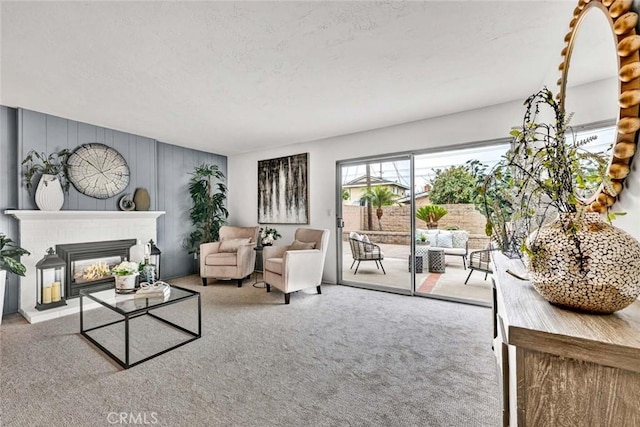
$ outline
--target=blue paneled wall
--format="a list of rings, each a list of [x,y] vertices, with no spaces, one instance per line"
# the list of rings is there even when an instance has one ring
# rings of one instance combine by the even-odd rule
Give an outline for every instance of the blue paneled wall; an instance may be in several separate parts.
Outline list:
[[[182,242],[191,230],[188,214],[191,203],[188,193],[189,172],[197,165],[204,163],[216,163],[227,176],[227,157],[163,143],[153,139],[24,109],[16,109],[0,106],[0,231],[18,241],[17,220],[2,213],[7,209],[37,209],[32,195],[27,191],[19,166],[29,150],[34,149],[48,154],[66,148],[71,150],[82,144],[96,142],[105,144],[114,148],[122,154],[130,167],[130,184],[124,192],[112,198],[101,200],[85,196],[71,187],[65,198],[63,210],[118,210],[118,202],[124,193],[133,193],[137,187],[145,187],[151,196],[151,210],[158,210],[167,212],[158,221],[158,246],[162,251],[162,268],[164,278],[183,276],[194,272],[195,264],[193,259],[182,247]],[[9,274],[5,295],[4,314],[18,311],[18,279]]]

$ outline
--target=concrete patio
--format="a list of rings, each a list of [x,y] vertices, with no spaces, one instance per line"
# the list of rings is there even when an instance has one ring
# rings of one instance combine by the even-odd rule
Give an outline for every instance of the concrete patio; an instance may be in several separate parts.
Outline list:
[[[491,275],[485,280],[485,274],[477,271],[472,274],[467,285],[463,284],[471,270],[464,269],[462,258],[457,256],[449,256],[445,258],[446,264],[445,273],[429,273],[426,258],[424,262],[423,272],[416,274],[416,292],[420,294],[437,295],[490,304],[491,300]],[[408,267],[410,249],[409,245],[378,244],[384,253],[384,260],[382,261],[386,274],[376,267],[376,263],[372,261],[361,262],[356,275],[354,273],[356,266],[349,268],[353,262],[349,242],[343,242],[343,269],[342,274],[344,282],[352,282],[407,290],[411,290],[411,274]]]

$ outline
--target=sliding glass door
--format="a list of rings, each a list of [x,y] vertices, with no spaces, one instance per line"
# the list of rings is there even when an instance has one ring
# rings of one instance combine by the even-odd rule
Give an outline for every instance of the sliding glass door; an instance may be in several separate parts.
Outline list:
[[[338,223],[343,226],[337,229],[343,235],[338,249],[339,255],[338,270],[339,282],[350,285],[410,294],[413,289],[413,281],[410,264],[412,247],[412,233],[411,160],[409,156],[367,159],[362,161],[338,163],[337,174],[339,199],[337,205]]]
[[[475,268],[480,256],[478,252],[488,246],[489,239],[485,234],[485,219],[478,209],[479,204],[475,192],[475,179],[472,172],[474,163],[481,163],[488,169],[494,165],[508,149],[508,144],[503,141],[494,144],[397,156],[380,157],[338,162],[336,167],[338,234],[338,283],[360,287],[476,304],[489,305],[491,301],[491,288],[487,270],[486,253],[482,259],[484,268]]]

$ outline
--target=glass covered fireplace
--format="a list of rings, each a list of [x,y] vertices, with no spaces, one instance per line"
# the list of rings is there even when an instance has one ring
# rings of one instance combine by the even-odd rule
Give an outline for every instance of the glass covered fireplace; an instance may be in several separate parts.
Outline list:
[[[137,243],[136,239],[119,240],[56,245],[56,252],[60,258],[66,261],[67,266],[66,271],[66,291],[67,299],[79,296],[80,290],[85,289],[96,291],[107,289],[114,287],[114,279],[109,273],[110,269],[124,260],[128,260],[130,255],[130,248]]]

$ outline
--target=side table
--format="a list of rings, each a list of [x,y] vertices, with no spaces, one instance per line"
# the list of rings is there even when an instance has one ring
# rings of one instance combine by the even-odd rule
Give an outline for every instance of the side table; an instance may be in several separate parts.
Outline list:
[[[427,252],[429,247],[428,245],[416,244],[415,251],[415,257],[416,273],[422,273],[425,266],[424,263]],[[408,258],[408,271],[411,272],[411,255]]]
[[[436,273],[445,273],[445,257],[443,249],[428,249],[428,258],[429,272]]]
[[[265,288],[267,284],[264,284],[264,280],[258,280],[258,273],[263,274],[263,258],[262,256],[263,246],[257,246],[253,248],[256,253],[256,260],[254,269],[255,277],[255,282],[253,283],[253,287],[258,288]],[[263,284],[263,286],[258,286],[259,282]]]

